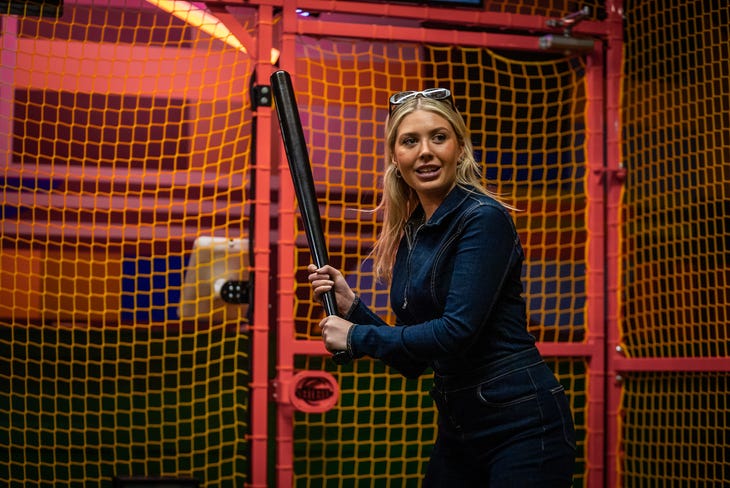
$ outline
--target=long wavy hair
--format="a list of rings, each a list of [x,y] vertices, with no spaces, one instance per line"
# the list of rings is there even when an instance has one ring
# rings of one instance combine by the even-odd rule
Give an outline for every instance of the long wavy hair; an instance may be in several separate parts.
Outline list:
[[[480,166],[474,158],[473,149],[468,130],[462,117],[448,100],[435,100],[422,97],[415,97],[396,107],[386,121],[385,132],[385,170],[383,178],[383,191],[381,200],[376,210],[383,211],[383,226],[373,248],[374,270],[375,276],[380,282],[389,284],[392,278],[392,271],[399,243],[403,235],[406,222],[419,203],[416,193],[398,173],[393,160],[393,155],[399,126],[406,116],[417,110],[430,111],[442,117],[450,123],[455,133],[458,143],[462,150],[457,166],[456,177],[456,185],[469,188],[498,199],[497,195],[483,186]]]

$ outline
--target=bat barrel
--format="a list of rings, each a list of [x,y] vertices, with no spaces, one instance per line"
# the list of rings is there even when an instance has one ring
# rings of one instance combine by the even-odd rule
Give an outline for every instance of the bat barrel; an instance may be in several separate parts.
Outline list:
[[[270,78],[277,113],[287,158],[311,254],[316,267],[321,267],[327,265],[329,261],[325,239],[322,229],[320,212],[316,196],[316,191],[312,175],[310,162],[290,75],[286,71],[280,70],[273,73]],[[334,290],[322,295],[323,305],[327,315],[338,315]],[[343,364],[349,361],[350,357],[346,351],[339,351],[333,354],[333,359],[339,364]]]
[[[285,71],[277,71],[272,76],[272,87],[277,111],[280,115],[279,119],[287,157],[297,197],[313,259],[318,268],[328,264],[328,255],[324,236],[321,230],[321,219],[311,170],[311,166],[290,77]]]

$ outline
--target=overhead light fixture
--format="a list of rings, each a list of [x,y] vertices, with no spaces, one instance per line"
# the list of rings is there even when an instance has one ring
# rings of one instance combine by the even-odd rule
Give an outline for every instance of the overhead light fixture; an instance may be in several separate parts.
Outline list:
[[[212,37],[222,41],[228,45],[244,53],[248,53],[246,46],[226,27],[224,23],[209,11],[185,0],[146,0],[151,4],[171,14],[192,26],[200,29]]]

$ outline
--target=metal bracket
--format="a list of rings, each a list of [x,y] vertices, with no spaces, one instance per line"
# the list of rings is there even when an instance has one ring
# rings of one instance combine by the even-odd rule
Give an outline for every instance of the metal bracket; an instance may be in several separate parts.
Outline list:
[[[590,15],[590,8],[586,6],[581,9],[560,19],[549,19],[545,22],[547,26],[553,28],[564,28],[564,36],[570,36],[572,28]]]
[[[609,168],[605,167],[592,170],[592,174],[599,180],[597,181],[616,182],[623,183],[627,176],[627,170],[622,165],[617,168]]]
[[[549,27],[559,29],[563,29],[563,35],[554,35],[550,34],[540,37],[539,42],[539,47],[545,51],[562,53],[566,55],[581,54],[586,54],[592,52],[595,46],[595,40],[587,38],[577,38],[572,36],[572,29],[579,23],[590,15],[590,7],[585,7],[580,10],[564,17],[560,19],[548,19],[545,24]]]
[[[270,85],[253,85],[251,94],[252,100],[252,109],[254,110],[259,107],[272,107],[272,90]]]
[[[247,281],[239,281],[236,280],[232,281],[227,281],[222,284],[220,291],[221,298],[224,302],[232,304],[249,304],[251,296],[250,283]]]

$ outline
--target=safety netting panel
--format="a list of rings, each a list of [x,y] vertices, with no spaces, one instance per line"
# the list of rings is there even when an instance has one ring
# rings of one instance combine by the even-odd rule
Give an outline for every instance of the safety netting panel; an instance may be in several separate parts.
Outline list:
[[[725,487],[730,476],[730,463],[727,452],[730,435],[728,424],[730,414],[728,374],[716,372],[662,372],[658,373],[632,373],[622,378],[623,393],[621,423],[622,446],[619,467],[623,474],[624,486],[648,487],[653,486],[684,486]]]
[[[703,2],[664,3],[660,2],[629,2],[632,21],[627,27],[624,132],[624,153],[628,172],[624,197],[623,275],[624,279],[622,341],[631,357],[706,357],[730,355],[730,317],[727,306],[730,301],[730,283],[728,253],[730,242],[730,175],[728,167],[730,163],[730,67],[727,62],[730,51],[726,42],[730,6]]]
[[[373,309],[392,324],[387,289],[375,281],[369,254],[379,229],[380,216],[374,210],[380,200],[384,122],[388,112],[388,98],[393,92],[442,86],[450,89],[472,132],[476,158],[483,163],[484,182],[518,210],[513,213],[527,253],[523,275],[529,310],[529,330],[542,342],[582,342],[585,336],[586,271],[585,124],[584,60],[577,58],[553,58],[457,46],[423,45],[299,36],[294,82],[320,201],[330,263],[343,270],[348,282]],[[418,485],[433,439],[435,419],[428,393],[430,379],[406,382],[378,363],[365,360],[338,369],[323,363],[345,388],[336,409],[326,414],[297,414],[295,420],[295,475],[297,486],[320,486],[341,478],[343,472],[363,486],[374,480],[386,486]],[[324,311],[312,301],[304,269],[311,260],[302,228],[297,229],[297,279],[294,340],[320,340],[318,325]],[[587,367],[583,358],[549,358],[557,373],[569,390],[578,423],[581,450],[585,444],[586,388]],[[575,481],[580,484],[586,468],[582,449]],[[409,437],[414,421],[421,437]],[[315,368],[310,357],[302,367]]]
[[[657,373],[631,374],[623,384],[621,408],[621,448],[626,457],[619,465],[624,486],[724,486],[730,478],[728,455],[728,374],[713,366],[714,358],[725,361],[730,354],[730,273],[730,185],[730,74],[728,36],[730,9],[726,2],[699,1],[677,2],[625,1],[627,19],[624,76],[623,154],[627,172],[623,198],[622,299],[621,346],[627,357],[651,359],[657,366]],[[700,358],[705,373],[661,373],[683,367],[675,366],[675,358]]]
[[[1,198],[0,261],[0,440],[5,449],[0,464],[1,486],[109,486],[116,477],[184,477],[197,479],[204,486],[242,486],[247,478],[249,453],[247,448],[249,352],[246,309],[225,307],[213,292],[216,279],[242,280],[247,260],[247,189],[250,170],[251,116],[246,96],[250,72],[250,58],[224,36],[213,37],[191,23],[202,13],[194,4],[171,13],[145,1],[65,1],[61,18],[2,16],[0,103]]]

